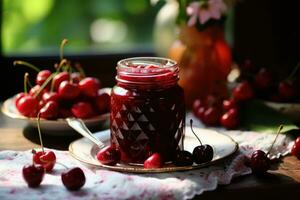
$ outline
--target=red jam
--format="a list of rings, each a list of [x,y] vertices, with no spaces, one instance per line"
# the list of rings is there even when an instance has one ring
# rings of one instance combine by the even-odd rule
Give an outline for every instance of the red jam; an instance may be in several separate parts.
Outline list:
[[[184,131],[185,119],[185,109],[183,89],[177,84],[179,71],[178,66],[174,61],[163,58],[133,58],[122,60],[118,62],[116,79],[118,84],[113,88],[111,96],[111,113],[110,117],[111,141],[112,145],[120,150],[121,154],[121,161],[124,163],[141,164],[150,156],[154,153],[160,153],[163,157],[165,161],[170,161],[175,152],[179,147],[179,143]]]

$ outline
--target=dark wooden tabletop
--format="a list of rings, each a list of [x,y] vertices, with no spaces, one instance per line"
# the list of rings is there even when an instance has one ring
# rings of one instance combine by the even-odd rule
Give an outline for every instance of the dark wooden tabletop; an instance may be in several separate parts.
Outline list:
[[[272,199],[281,199],[290,197],[298,198],[300,194],[300,161],[292,156],[286,156],[278,166],[278,169],[269,171],[269,173],[261,177],[257,177],[253,175],[249,175],[237,178],[229,185],[223,186],[219,186],[218,189],[210,192],[206,192],[195,198],[200,199]],[[35,147],[39,147],[39,142],[37,129],[27,125],[25,121],[12,119],[0,113],[0,150],[27,150]],[[80,138],[79,134],[74,133],[74,136],[52,136],[44,134],[43,139],[45,147],[63,150],[67,150],[69,143],[74,140]]]

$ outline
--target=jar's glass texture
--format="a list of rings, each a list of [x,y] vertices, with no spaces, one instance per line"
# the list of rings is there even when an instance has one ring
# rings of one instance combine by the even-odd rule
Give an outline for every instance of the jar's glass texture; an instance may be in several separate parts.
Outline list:
[[[111,140],[111,144],[120,150],[121,154],[121,162],[126,163],[141,164],[152,154],[157,152],[161,154],[166,162],[171,160],[174,153],[180,146],[185,124],[185,106],[183,89],[177,84],[179,68],[176,62],[166,58],[150,57],[139,57],[122,60],[118,62],[116,79],[118,84],[112,88],[111,101],[111,113],[110,118]]]

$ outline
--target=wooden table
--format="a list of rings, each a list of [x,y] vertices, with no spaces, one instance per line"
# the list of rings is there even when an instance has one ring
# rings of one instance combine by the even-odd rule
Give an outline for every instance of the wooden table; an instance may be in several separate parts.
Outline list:
[[[283,162],[279,165],[277,170],[270,171],[270,173],[262,177],[257,177],[250,175],[237,178],[229,185],[225,186],[219,186],[217,190],[211,192],[207,192],[195,198],[200,199],[255,199],[253,200],[262,199],[282,199],[290,197],[298,198],[300,194],[300,161],[291,156],[288,156],[283,159]],[[35,147],[39,147],[38,133],[36,129],[26,125],[26,122],[17,120],[13,120],[5,116],[1,112],[0,117],[0,150],[27,150]],[[49,148],[53,148],[63,150],[67,150],[69,143],[74,140],[80,137],[79,135],[65,137],[44,135],[44,145]]]

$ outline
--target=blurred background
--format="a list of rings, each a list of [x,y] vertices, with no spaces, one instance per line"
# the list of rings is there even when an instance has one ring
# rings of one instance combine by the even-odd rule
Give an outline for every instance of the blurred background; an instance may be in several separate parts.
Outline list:
[[[0,45],[0,61],[2,78],[0,83],[1,87],[0,99],[2,100],[11,96],[22,90],[24,72],[28,70],[23,67],[13,67],[13,61],[19,59],[25,60],[43,68],[53,69],[53,64],[59,60],[59,46],[62,38],[68,38],[70,42],[65,48],[66,56],[75,62],[81,62],[88,74],[94,74],[102,80],[104,86],[112,86],[114,82],[115,66],[117,61],[123,58],[135,56],[143,56],[164,55],[165,48],[174,38],[176,34],[175,24],[176,8],[166,5],[176,1],[175,0],[159,1],[154,4],[149,0],[66,0],[62,1],[54,0],[0,0],[0,8],[1,12],[0,19],[1,36]],[[226,38],[231,46],[235,62],[240,62],[249,57],[257,65],[282,71],[291,69],[299,61],[300,45],[298,1],[286,0],[240,0],[230,11],[226,20]]]

